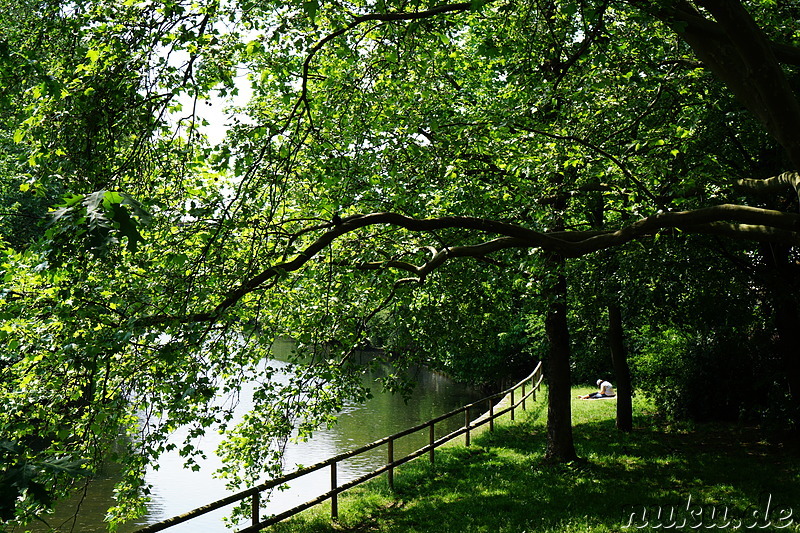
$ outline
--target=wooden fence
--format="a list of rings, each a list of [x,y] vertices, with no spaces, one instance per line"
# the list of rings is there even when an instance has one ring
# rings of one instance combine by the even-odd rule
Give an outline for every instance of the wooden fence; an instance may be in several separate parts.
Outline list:
[[[394,488],[394,468],[427,453],[431,462],[435,462],[434,452],[436,448],[458,436],[465,435],[465,445],[470,446],[471,431],[487,423],[493,431],[495,418],[509,412],[513,421],[517,407],[526,408],[526,401],[530,398],[535,401],[543,377],[541,361],[531,374],[510,388],[474,402],[403,431],[381,439],[351,451],[337,455],[314,465],[302,468],[292,473],[266,482],[178,516],[139,529],[136,533],[155,533],[229,505],[250,499],[252,512],[251,525],[236,533],[254,533],[331,498],[331,515],[334,520],[338,515],[338,495],[344,491],[386,472],[390,488]],[[282,513],[261,520],[261,493],[324,468],[330,469],[330,491]],[[369,473],[340,485],[337,481],[337,464],[346,460],[381,446],[386,446],[386,464]],[[397,439],[428,428],[429,444],[401,458],[394,457],[394,444]],[[435,438],[435,424],[456,416],[463,416],[464,426],[440,438]],[[473,421],[470,417],[483,407],[487,412]],[[495,400],[509,397],[509,403],[501,402],[495,406]]]

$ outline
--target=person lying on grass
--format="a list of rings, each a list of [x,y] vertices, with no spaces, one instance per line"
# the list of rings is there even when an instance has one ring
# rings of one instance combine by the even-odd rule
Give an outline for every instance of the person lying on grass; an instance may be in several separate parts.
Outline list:
[[[600,391],[589,394],[577,397],[580,399],[594,399],[614,397],[615,395],[612,384],[609,382],[598,378],[597,383]]]

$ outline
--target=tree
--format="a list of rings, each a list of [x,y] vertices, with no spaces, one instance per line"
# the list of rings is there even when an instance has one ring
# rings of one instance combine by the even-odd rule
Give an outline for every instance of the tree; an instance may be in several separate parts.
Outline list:
[[[134,511],[143,464],[159,456],[171,427],[191,423],[194,435],[230,420],[230,412],[211,401],[219,393],[233,391],[244,376],[262,381],[257,410],[234,431],[230,467],[234,481],[246,482],[269,449],[267,441],[327,420],[346,396],[363,396],[352,354],[365,345],[375,324],[428,290],[427,283],[457,260],[468,260],[464,279],[489,279],[514,302],[511,286],[527,288],[525,313],[544,308],[549,349],[550,410],[548,458],[574,459],[568,402],[570,351],[568,309],[570,264],[613,247],[617,256],[630,255],[633,241],[658,251],[665,235],[699,250],[692,237],[744,241],[731,254],[739,261],[763,246],[784,249],[776,267],[783,275],[778,325],[792,394],[797,395],[800,374],[790,332],[798,320],[793,255],[798,242],[796,200],[800,154],[800,107],[793,87],[800,54],[791,22],[795,7],[770,2],[606,0],[480,1],[434,4],[417,0],[361,2],[124,2],[85,0],[65,6],[41,1],[19,18],[3,18],[3,91],[20,102],[4,120],[4,159],[40,189],[61,196],[42,235],[5,247],[3,317],[3,401],[10,406],[0,425],[14,452],[32,459],[63,451],[96,465],[119,427],[130,436],[119,518]],[[241,90],[239,70],[246,70],[253,95],[221,144],[211,146],[203,140],[198,102]],[[268,349],[277,336],[292,336],[299,343],[294,380],[282,389],[269,379]],[[55,52],[27,38],[26,24],[58,37]],[[58,492],[62,478],[42,476],[42,485]],[[25,446],[27,436],[47,435],[45,446]],[[602,197],[602,223],[596,218],[598,194]],[[8,76],[27,64],[25,77]]]

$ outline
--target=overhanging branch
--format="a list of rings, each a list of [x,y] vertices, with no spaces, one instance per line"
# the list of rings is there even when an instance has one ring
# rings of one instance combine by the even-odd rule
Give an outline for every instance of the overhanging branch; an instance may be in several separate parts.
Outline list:
[[[382,263],[369,263],[353,266],[357,268],[392,268],[410,272],[420,280],[450,259],[462,257],[482,258],[498,251],[514,248],[536,248],[565,257],[578,257],[672,229],[688,233],[710,233],[756,241],[800,245],[800,215],[739,205],[724,204],[691,211],[661,212],[635,222],[616,231],[576,231],[540,232],[513,224],[474,217],[444,217],[429,219],[417,219],[394,213],[375,213],[346,217],[341,223],[329,226],[325,232],[291,260],[273,265],[245,280],[236,288],[228,292],[212,311],[179,317],[155,316],[138,319],[137,324],[143,326],[167,323],[213,322],[248,294],[278,282],[284,275],[298,270],[337,239],[347,234],[372,226],[390,226],[418,233],[426,233],[446,229],[466,229],[468,235],[492,234],[499,236],[481,243],[441,248],[420,267],[407,262],[390,260]]]
[[[735,182],[735,186],[740,189],[759,194],[769,194],[782,193],[790,189],[800,195],[800,173],[796,172],[785,172],[780,175],[765,179],[740,179]]]

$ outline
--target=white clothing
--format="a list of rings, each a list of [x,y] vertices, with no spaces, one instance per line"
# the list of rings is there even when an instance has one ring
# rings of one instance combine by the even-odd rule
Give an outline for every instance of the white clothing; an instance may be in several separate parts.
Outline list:
[[[600,385],[600,392],[605,396],[614,396],[615,394],[613,387],[611,383],[607,381],[603,381]]]

